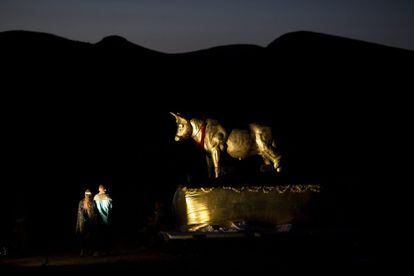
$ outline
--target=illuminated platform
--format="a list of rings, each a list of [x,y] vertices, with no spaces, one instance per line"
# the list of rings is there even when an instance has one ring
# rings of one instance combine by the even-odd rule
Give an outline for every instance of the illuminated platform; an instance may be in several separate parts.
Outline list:
[[[289,225],[298,223],[307,218],[307,208],[314,198],[315,194],[320,193],[321,187],[318,185],[285,185],[281,186],[260,186],[236,188],[232,187],[200,188],[193,188],[181,187],[176,191],[174,199],[174,208],[180,222],[182,232],[212,232],[219,233],[242,232],[251,229],[252,225],[265,225],[270,228],[276,229],[283,225]]]
[[[239,238],[243,238],[247,237],[247,234],[243,233],[211,233],[189,232],[161,232],[162,237],[166,240],[186,240],[207,239],[224,239]]]
[[[188,240],[211,239],[229,239],[252,238],[259,238],[268,236],[272,236],[280,234],[287,233],[292,229],[292,225],[284,225],[277,227],[271,231],[258,232],[258,231],[251,232],[243,231],[221,232],[187,232],[169,232],[163,231],[159,233],[164,239],[169,241],[178,240]]]

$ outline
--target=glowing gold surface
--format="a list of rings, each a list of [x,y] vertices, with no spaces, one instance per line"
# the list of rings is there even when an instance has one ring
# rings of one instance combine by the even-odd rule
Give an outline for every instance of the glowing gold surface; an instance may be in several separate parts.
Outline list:
[[[175,209],[181,220],[181,224],[189,231],[195,231],[208,225],[219,225],[225,227],[229,227],[235,222],[255,222],[272,224],[276,225],[292,223],[302,216],[307,205],[311,199],[312,194],[320,192],[320,186],[316,185],[288,185],[286,186],[262,187],[248,187],[236,188],[232,187],[204,188],[190,189],[185,187],[177,190],[175,197]]]
[[[187,218],[188,224],[193,225],[198,225],[198,227],[202,227],[207,225],[210,221],[210,214],[208,209],[208,205],[204,202],[202,198],[198,198],[198,194],[197,191],[188,191],[185,195],[186,206],[187,212]]]

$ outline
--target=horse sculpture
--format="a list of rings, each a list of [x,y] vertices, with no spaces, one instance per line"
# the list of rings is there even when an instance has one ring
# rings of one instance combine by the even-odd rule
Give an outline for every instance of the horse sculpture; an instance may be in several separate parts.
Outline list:
[[[257,124],[250,124],[248,129],[244,130],[240,129],[233,129],[229,135],[224,128],[218,121],[210,119],[205,120],[195,119],[187,119],[180,115],[175,113],[170,113],[175,117],[177,125],[177,132],[175,138],[176,142],[191,138],[207,152],[207,164],[210,172],[214,167],[214,177],[219,179],[221,172],[221,155],[226,152],[232,157],[241,160],[254,155],[260,155],[263,159],[264,163],[269,166],[271,165],[278,172],[280,172],[280,161],[281,157],[276,152],[276,145],[272,135],[272,131],[270,127]]]

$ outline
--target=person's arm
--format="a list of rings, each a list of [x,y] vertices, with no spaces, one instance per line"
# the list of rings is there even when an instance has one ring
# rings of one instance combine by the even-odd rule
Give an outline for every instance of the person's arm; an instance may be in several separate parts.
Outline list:
[[[82,205],[82,201],[80,201],[78,205],[77,219],[75,233],[80,233],[82,231],[83,227],[83,222]]]

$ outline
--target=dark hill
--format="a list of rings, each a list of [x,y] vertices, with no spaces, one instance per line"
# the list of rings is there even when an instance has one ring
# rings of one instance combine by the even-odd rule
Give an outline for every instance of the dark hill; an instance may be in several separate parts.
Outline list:
[[[48,64],[52,64],[64,70],[77,65],[99,71],[128,74],[137,69],[142,74],[157,77],[173,77],[179,74],[197,78],[204,75],[213,75],[220,78],[224,75],[236,78],[241,74],[248,79],[255,79],[259,82],[266,81],[278,74],[280,80],[294,76],[299,77],[319,76],[321,74],[348,73],[351,77],[355,73],[368,72],[372,74],[379,73],[384,74],[391,73],[395,74],[395,69],[405,72],[401,67],[412,64],[414,57],[414,52],[346,38],[310,32],[296,32],[286,34],[276,39],[265,48],[253,45],[236,45],[220,46],[188,53],[172,54],[164,54],[134,44],[119,36],[109,36],[94,44],[75,41],[48,34],[23,31],[0,32],[0,49],[4,64],[18,62],[25,63],[29,66],[40,63],[44,65],[42,69],[48,69]],[[346,70],[343,66],[351,66],[350,70]]]
[[[134,48],[138,47],[138,46],[129,41],[125,38],[117,35],[111,35],[113,36],[109,36],[105,37],[100,41],[95,44],[104,47],[111,47],[122,48],[126,48],[131,47],[129,48]]]
[[[382,75],[383,80],[389,78],[398,78],[405,74],[414,60],[414,52],[407,50],[385,46],[353,39],[317,33],[301,31],[301,32],[288,33],[278,38],[268,45],[267,49],[273,63],[278,62],[281,66],[274,70],[287,72],[288,75],[297,74],[303,77],[309,76],[312,78],[317,78],[322,77],[321,82],[326,83],[331,77],[338,81],[344,81],[343,76],[348,84],[357,81],[365,84],[369,78],[369,83],[374,84],[378,79],[372,83],[373,80]]]
[[[118,51],[119,54],[129,54],[145,56],[153,57],[158,55],[162,55],[162,53],[155,51],[149,49],[135,44],[120,36],[115,35],[109,36],[104,38],[100,41],[93,45],[96,49],[108,51],[108,52],[113,51]]]
[[[309,55],[315,56],[317,54],[322,55],[326,58],[336,55],[335,58],[348,57],[354,55],[359,56],[363,55],[374,56],[403,56],[412,59],[414,55],[413,51],[390,47],[372,43],[341,37],[311,32],[302,31],[285,34],[276,39],[265,48],[254,45],[237,45],[219,46],[187,53],[171,54],[164,54],[169,56],[184,57],[191,56],[191,58],[239,58],[260,56],[265,52],[270,55],[284,56],[288,54],[300,56]],[[90,48],[105,49],[113,51],[130,50],[140,51],[142,55],[146,55],[163,54],[135,44],[120,36],[109,36],[94,44],[90,43],[76,41],[45,33],[25,31],[9,31],[0,33],[0,48],[4,55],[4,50],[23,49],[29,50],[34,48],[38,50],[44,49],[44,51],[55,50],[64,48],[71,51]]]
[[[197,102],[197,107],[204,105],[220,105],[240,109],[246,106],[269,107],[283,110],[295,117],[298,110],[311,114],[319,111],[323,101],[330,101],[336,97],[335,104],[347,103],[351,106],[357,103],[363,106],[367,104],[380,108],[374,102],[384,99],[378,91],[383,90],[394,95],[405,90],[404,85],[410,82],[414,60],[414,52],[351,39],[310,32],[295,32],[284,35],[275,40],[266,47],[251,45],[236,45],[220,46],[187,53],[173,54],[160,53],[134,44],[124,38],[117,36],[109,36],[94,44],[74,41],[48,34],[22,31],[0,32],[0,55],[5,72],[4,79],[13,81],[14,86],[27,86],[36,84],[46,91],[54,91],[58,86],[60,90],[77,91],[100,91],[109,89],[115,91],[172,91],[179,90],[179,96],[175,93],[164,93],[163,97],[182,102],[179,98],[186,94],[186,98],[202,97]],[[160,101],[158,93],[148,93],[158,105],[169,101]],[[290,97],[288,104],[283,101],[284,97]],[[22,90],[33,90],[31,86]],[[339,94],[342,100],[337,102]],[[276,97],[276,101],[268,99]]]
[[[403,51],[408,52],[408,50],[401,49],[359,40],[324,34],[320,33],[304,31],[294,32],[285,34],[276,39],[267,46],[267,48],[275,50],[286,48],[292,48],[296,50],[300,49],[304,50],[308,49],[308,51],[336,50],[349,51],[358,50],[356,51],[366,52],[375,50],[380,51]]]
[[[87,47],[91,45],[90,43],[81,42],[68,39],[51,34],[38,32],[24,31],[7,31],[0,33],[0,49],[22,49],[24,48],[28,50],[35,48],[36,49],[41,49],[48,50],[56,48],[72,48],[74,50],[79,47]]]

